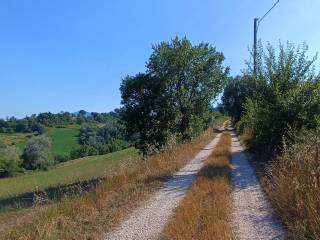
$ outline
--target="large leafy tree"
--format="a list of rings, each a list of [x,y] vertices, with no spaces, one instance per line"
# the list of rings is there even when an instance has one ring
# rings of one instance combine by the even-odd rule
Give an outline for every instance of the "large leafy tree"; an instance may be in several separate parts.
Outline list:
[[[208,44],[202,43],[198,45],[192,45],[190,41],[185,38],[182,39],[176,38],[169,42],[163,42],[157,45],[153,46],[153,52],[147,63],[147,69],[146,73],[141,73],[134,76],[129,76],[124,79],[121,86],[122,100],[123,107],[122,116],[129,134],[138,140],[138,146],[144,152],[146,152],[154,147],[158,150],[172,138],[177,138],[183,140],[188,140],[197,135],[207,127],[211,120],[212,103],[217,96],[223,89],[228,73],[228,68],[223,68],[224,55]]]

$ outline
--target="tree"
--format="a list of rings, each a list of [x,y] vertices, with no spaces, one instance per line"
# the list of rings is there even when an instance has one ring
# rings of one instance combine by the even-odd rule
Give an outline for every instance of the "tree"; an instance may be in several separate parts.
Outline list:
[[[124,132],[123,125],[118,122],[120,121],[109,121],[108,123],[107,121],[103,127],[92,126],[84,127],[83,126],[80,130],[79,139],[79,143],[82,145],[88,145],[107,144],[118,139],[124,140],[125,136]]]
[[[237,83],[247,89],[241,91],[244,95],[246,100],[242,106],[242,114],[239,124],[242,129],[248,129],[252,135],[247,145],[253,148],[262,147],[271,151],[277,150],[281,150],[282,144],[282,140],[290,129],[294,129],[299,130],[304,128],[309,129],[320,128],[320,75],[316,75],[314,69],[314,65],[316,57],[310,59],[307,54],[308,47],[304,44],[300,46],[296,46],[288,42],[286,45],[280,44],[278,52],[269,44],[265,51],[261,46],[259,52],[258,71],[257,75],[252,74],[250,66],[246,72],[245,76],[250,84],[241,83]],[[233,90],[231,95],[227,92],[231,89],[226,89],[224,100],[226,106],[235,100],[238,93]],[[238,112],[231,113],[238,119]],[[234,108],[238,107],[235,104]]]
[[[51,146],[51,142],[49,138],[47,136],[43,135],[38,135],[40,136],[34,136],[28,140],[22,156],[23,160],[23,164],[26,169],[47,169],[51,164],[51,162],[49,158],[49,153]]]
[[[41,124],[39,123],[34,123],[36,124],[32,125],[31,129],[34,133],[35,132],[40,135],[44,134],[46,131],[45,127]]]
[[[246,75],[242,76],[237,76],[234,78],[230,78],[228,85],[225,87],[224,92],[222,99],[223,103],[223,110],[231,116],[232,116],[234,121],[237,122],[241,119],[242,115],[244,112],[244,105],[247,99],[253,96],[255,90],[254,89],[254,83],[252,77],[248,76],[249,75]]]
[[[14,175],[19,169],[20,164],[21,162],[17,151],[15,147],[11,146],[4,147],[3,145],[1,146],[0,147],[0,177],[9,177]]]
[[[198,135],[207,127],[211,120],[212,103],[224,86],[228,73],[228,68],[223,68],[224,55],[208,44],[203,43],[193,46],[190,41],[185,38],[182,39],[176,38],[169,42],[163,42],[153,47],[153,52],[148,61],[146,73],[140,73],[135,76],[127,76],[123,81],[120,90],[121,90],[123,107],[122,112],[122,117],[129,135],[138,137],[138,147],[145,153],[152,148],[159,149],[168,142],[169,138],[177,138],[183,141],[189,140]]]

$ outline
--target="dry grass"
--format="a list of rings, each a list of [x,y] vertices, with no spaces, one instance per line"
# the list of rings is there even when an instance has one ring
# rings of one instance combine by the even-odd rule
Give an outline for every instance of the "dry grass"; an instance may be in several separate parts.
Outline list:
[[[289,231],[292,239],[320,239],[320,157],[319,159],[320,138],[318,134],[314,134],[306,133],[299,142],[285,148],[282,155],[275,161],[270,164],[267,168],[267,174],[264,180],[264,184],[266,191],[278,210]]]
[[[224,132],[215,150],[207,160],[197,176],[196,180],[171,219],[163,231],[161,239],[180,240],[209,240],[232,239],[232,232],[229,223],[232,205],[230,195],[231,191],[230,174],[231,168],[230,161],[231,157],[230,148],[231,140],[229,132]]]
[[[195,154],[213,138],[214,131],[210,130],[193,142],[169,148],[165,152],[153,156],[146,161],[139,161],[122,167],[122,171],[110,177],[96,188],[96,190],[81,196],[68,197],[61,201],[50,206],[44,211],[34,217],[32,222],[16,229],[5,235],[2,239],[74,239],[102,239],[105,234],[110,231],[135,208],[151,193],[155,191],[161,184],[161,182],[193,158]]]

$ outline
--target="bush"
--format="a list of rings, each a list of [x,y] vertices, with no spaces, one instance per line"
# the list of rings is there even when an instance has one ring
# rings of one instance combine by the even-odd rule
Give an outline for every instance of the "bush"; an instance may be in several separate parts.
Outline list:
[[[2,140],[0,138],[0,149],[7,147],[6,146]]]
[[[102,127],[92,126],[87,127],[83,127],[80,129],[79,140],[79,144],[84,145],[92,145],[103,144],[107,144],[117,139],[125,139],[125,135],[124,132],[123,127],[119,121],[114,120],[116,121],[111,121],[105,124],[106,125]]]
[[[294,139],[294,143],[289,142],[285,142],[285,146],[281,155],[278,159],[268,166],[265,181],[267,188],[267,192],[280,212],[283,219],[292,234],[293,239],[320,239],[320,155],[320,137],[319,132],[305,132],[297,137],[291,135],[290,138]]]
[[[34,136],[28,140],[22,156],[23,160],[23,166],[27,169],[41,169],[46,170],[52,163],[49,159],[49,153],[51,146],[51,142],[49,138],[47,136],[43,135],[38,135],[40,136]]]
[[[20,169],[19,167],[21,162],[17,151],[15,147],[7,146],[9,147],[0,147],[0,177],[9,177],[14,175]]]
[[[31,128],[33,132],[35,132],[40,135],[44,134],[46,131],[45,127],[42,125],[38,123],[37,123],[35,124],[34,124]]]
[[[70,158],[73,159],[82,158],[82,157],[98,155],[102,155],[122,150],[127,148],[131,146],[130,145],[129,143],[123,140],[115,140],[108,144],[87,145],[83,145],[79,148],[72,150],[70,154]]]
[[[68,161],[69,159],[70,161],[70,156],[66,155],[56,155],[54,158],[54,163],[57,164]]]
[[[278,57],[276,51],[271,45],[267,45],[267,53],[262,48],[259,53],[258,75],[250,74],[250,69],[242,78],[243,82],[238,80],[231,83],[224,96],[224,103],[229,113],[231,113],[235,119],[241,118],[239,126],[244,130],[249,129],[252,136],[247,145],[252,148],[258,148],[262,147],[271,151],[277,151],[281,150],[282,144],[282,139],[291,128],[300,129],[304,128],[309,129],[314,129],[320,126],[320,75],[316,75],[314,71],[314,66],[315,58],[310,59],[306,56],[308,47],[304,45],[296,47],[288,42],[286,46],[280,44]],[[241,105],[241,112],[238,111]],[[240,93],[237,89],[241,89]]]

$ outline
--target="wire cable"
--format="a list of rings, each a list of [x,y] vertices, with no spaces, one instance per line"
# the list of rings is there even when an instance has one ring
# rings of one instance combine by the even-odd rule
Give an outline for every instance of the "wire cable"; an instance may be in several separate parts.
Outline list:
[[[269,10],[269,11],[264,14],[263,17],[262,17],[259,19],[257,29],[258,29],[261,22],[275,7],[279,2],[281,0],[277,0],[277,1]]]

